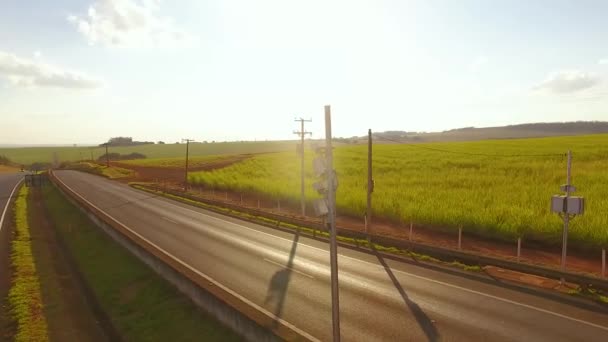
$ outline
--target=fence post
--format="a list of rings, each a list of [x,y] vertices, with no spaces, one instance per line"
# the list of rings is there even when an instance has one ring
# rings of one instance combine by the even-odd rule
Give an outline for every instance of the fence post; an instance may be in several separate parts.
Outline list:
[[[604,249],[602,249],[602,277],[606,277],[606,250]]]
[[[517,262],[520,262],[521,250],[521,237],[518,237],[517,244]]]
[[[240,197],[240,204],[242,207],[243,203],[243,195],[241,192]]]
[[[228,191],[225,191],[225,201],[228,202]]]
[[[281,212],[281,203],[279,198],[277,201],[278,207],[278,211]]]
[[[260,200],[258,197],[257,202],[257,208],[260,209]]]
[[[410,221],[409,234],[409,241],[412,241],[413,229],[413,223],[414,222]]]
[[[458,250],[461,250],[462,234],[462,226],[459,226],[458,235]]]

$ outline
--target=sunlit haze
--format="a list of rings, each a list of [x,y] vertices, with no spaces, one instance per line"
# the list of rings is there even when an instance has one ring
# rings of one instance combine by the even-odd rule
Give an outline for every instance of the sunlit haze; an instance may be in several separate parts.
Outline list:
[[[485,127],[520,123],[608,119],[608,26],[606,1],[303,1],[202,1],[68,0],[31,2],[10,0],[0,3],[0,144],[46,144],[99,143],[113,136],[126,135],[135,139],[172,142],[187,138],[202,140],[241,140],[294,139],[295,117],[313,118],[309,128],[317,139],[323,136],[323,105],[332,105],[334,136],[364,135],[367,129],[382,130],[435,131],[468,126]]]

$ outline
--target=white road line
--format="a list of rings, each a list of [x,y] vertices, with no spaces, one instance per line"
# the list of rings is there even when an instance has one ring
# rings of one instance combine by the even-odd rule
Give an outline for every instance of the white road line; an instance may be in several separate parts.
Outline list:
[[[175,224],[179,224],[178,222],[171,219],[167,217],[163,216],[161,216],[161,218],[167,221],[171,222]]]
[[[0,218],[0,230],[2,230],[2,228],[7,210],[9,206],[13,195],[19,185],[23,180],[23,178],[21,178],[14,187],[11,192],[7,200],[7,202],[3,210],[2,214]]]
[[[166,251],[127,226],[96,206],[74,190],[57,177],[58,180],[67,188],[95,209],[109,217],[124,228],[169,257],[213,284],[264,314],[272,319],[277,321],[294,331],[300,335],[303,336],[311,341],[320,342],[319,339],[304,331],[298,328],[294,325],[286,321],[270,312],[246,298],[237,293],[233,290],[220,283],[209,276],[196,269],[190,265]]]
[[[284,265],[269,259],[265,258],[263,258],[263,260],[272,264],[276,265],[285,269],[288,269],[302,275],[310,278],[311,279],[316,279],[311,275],[310,275],[291,267],[288,267]]]
[[[540,312],[579,323],[597,328],[608,332],[608,327],[575,318],[534,306],[507,299],[456,285],[418,275],[397,269],[393,269],[393,271],[412,277],[438,284],[470,293],[489,298]],[[242,225],[227,220],[223,220],[214,216],[207,214],[172,203],[168,201],[162,201],[162,202],[170,205],[179,208],[217,220],[223,223],[227,223],[278,239],[293,243],[291,240],[271,234]],[[376,267],[384,269],[383,266],[371,262],[341,254],[339,254],[339,258],[345,258],[375,266]],[[298,243],[299,246],[307,247],[328,253],[326,250],[299,242]]]

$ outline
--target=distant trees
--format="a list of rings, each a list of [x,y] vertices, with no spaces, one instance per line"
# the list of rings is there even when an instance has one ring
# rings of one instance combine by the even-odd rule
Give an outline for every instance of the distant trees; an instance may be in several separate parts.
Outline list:
[[[130,137],[113,137],[109,139],[107,143],[100,144],[99,146],[105,146],[103,145],[107,144],[110,146],[132,146],[148,144],[154,144],[154,142],[148,141],[135,141]]]
[[[166,144],[165,143],[164,141],[158,141],[157,144],[162,145]]]

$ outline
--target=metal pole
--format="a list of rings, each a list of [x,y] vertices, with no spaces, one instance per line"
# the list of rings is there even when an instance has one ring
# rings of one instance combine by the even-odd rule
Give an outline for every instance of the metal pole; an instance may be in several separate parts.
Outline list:
[[[338,275],[337,242],[336,243],[335,200],[334,176],[333,161],[332,141],[331,118],[331,110],[329,105],[325,105],[325,112],[326,140],[326,151],[328,179],[328,188],[329,212],[328,216],[330,227],[330,255],[331,277],[332,314],[333,330],[333,342],[340,342],[339,294]]]
[[[372,166],[372,132],[370,128],[368,131],[368,156],[367,165],[368,169],[367,186],[367,196],[366,217],[366,221],[365,232],[369,243],[369,238],[372,219],[372,193],[373,189]]]
[[[567,208],[568,198],[570,194],[571,174],[571,168],[572,156],[571,151],[568,151],[567,158],[567,173],[566,194],[566,198],[565,209],[566,211],[563,216],[564,223],[563,234],[562,250],[561,263],[561,271],[564,272],[566,271],[567,243],[568,235],[569,218],[569,214],[567,212]],[[559,280],[562,285],[565,283],[565,279],[563,277]]]
[[[520,262],[521,250],[521,237],[518,237],[517,244],[517,262]]]
[[[304,167],[305,169],[304,150],[304,120],[301,120],[301,175],[301,215],[305,217],[305,206],[306,208],[305,199],[305,176],[304,171],[305,173]]]

